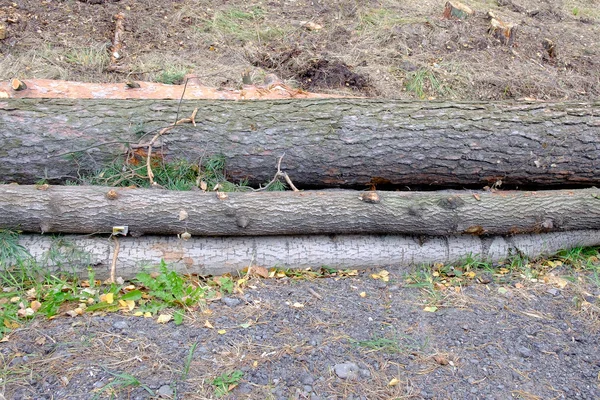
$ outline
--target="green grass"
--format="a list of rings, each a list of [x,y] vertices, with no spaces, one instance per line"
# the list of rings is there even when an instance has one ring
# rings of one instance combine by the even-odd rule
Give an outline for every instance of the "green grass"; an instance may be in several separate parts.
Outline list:
[[[428,97],[442,97],[451,95],[452,93],[449,87],[439,80],[437,73],[427,68],[421,68],[417,70],[407,73],[405,78],[404,85],[407,91],[412,93],[421,99]]]
[[[157,82],[172,85],[184,84],[184,80],[187,70],[177,69],[169,69],[161,72],[155,79]]]
[[[105,369],[105,372],[113,376],[114,379],[101,388],[91,399],[99,399],[101,395],[106,393],[110,394],[110,398],[118,398],[117,394],[121,391],[130,388],[140,387],[144,389],[150,396],[154,396],[154,392],[150,388],[144,384],[136,377],[128,373],[122,372],[116,373]]]
[[[56,239],[46,255],[35,261],[22,246],[18,245],[18,232],[0,231],[0,255],[1,259],[0,280],[0,339],[12,330],[22,327],[37,316],[50,317],[64,313],[75,316],[88,312],[100,311],[105,312],[122,312],[134,315],[152,316],[168,308],[175,324],[183,324],[185,311],[190,307],[204,306],[206,297],[215,297],[218,292],[231,295],[240,284],[227,275],[212,279],[200,280],[182,275],[170,269],[166,263],[162,261],[153,273],[141,272],[128,284],[103,284],[97,280],[93,268],[88,267],[88,279],[84,280],[70,273],[64,271],[49,273],[50,267],[68,270],[73,264],[71,260],[76,259],[79,264],[86,254],[60,237]]]
[[[215,396],[218,398],[222,397],[228,394],[234,387],[238,385],[243,375],[243,372],[239,370],[237,370],[228,373],[224,373],[213,379],[211,383],[215,388]]]
[[[6,230],[0,229],[0,268],[8,266],[28,259],[30,256],[26,249],[18,243],[19,233],[15,231]]]
[[[371,351],[387,353],[388,354],[404,354],[410,352],[416,352],[423,351],[428,345],[427,341],[422,343],[410,336],[406,335],[402,335],[394,333],[389,337],[380,337],[376,336],[369,340],[358,341],[353,339],[350,340],[351,343],[358,347],[364,348]]]
[[[212,18],[204,20],[199,29],[205,32],[219,35],[224,39],[231,39],[243,42],[251,41],[266,42],[275,39],[283,38],[288,30],[283,27],[270,24],[266,21],[267,12],[263,7],[256,5],[248,9],[232,8],[216,11]]]
[[[155,313],[165,308],[174,307],[188,307],[196,304],[202,301],[205,297],[207,289],[199,286],[184,278],[175,271],[169,270],[164,260],[160,265],[158,274],[151,274],[147,272],[138,273],[133,283],[140,285],[144,288],[150,298],[149,300],[141,300],[142,295],[141,290],[135,297],[129,300],[140,300],[140,311],[148,311]]]
[[[202,161],[200,165],[181,160],[172,162],[154,161],[152,167],[155,182],[166,189],[180,191],[187,191],[198,188],[208,191],[235,192],[253,190],[246,181],[235,183],[228,181],[225,171],[225,158],[221,155],[214,155]],[[145,159],[135,156],[127,162],[119,159],[95,174],[84,178],[84,183],[94,185],[126,187],[132,186],[143,188],[150,187]],[[282,191],[288,188],[282,181],[276,181],[266,190],[271,191]]]
[[[78,66],[88,70],[92,70],[101,73],[108,66],[110,59],[108,49],[110,43],[106,43],[104,44],[95,46],[80,48],[70,49],[64,54],[63,58],[66,63]]]
[[[394,27],[414,23],[422,23],[426,22],[426,18],[418,18],[412,17],[408,18],[405,16],[395,12],[392,10],[384,8],[378,8],[376,9],[371,9],[358,12],[358,19],[357,32],[362,33],[371,32],[380,34],[393,28]]]

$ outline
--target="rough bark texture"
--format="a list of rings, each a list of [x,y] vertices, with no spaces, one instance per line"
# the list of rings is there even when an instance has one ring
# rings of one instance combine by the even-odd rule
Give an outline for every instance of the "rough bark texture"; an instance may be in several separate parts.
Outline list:
[[[37,186],[0,185],[0,228],[18,229],[26,232],[65,233],[111,233],[114,226],[128,226],[131,235],[154,234],[178,234],[187,232],[193,235],[220,236],[385,233],[427,235],[447,235],[465,233],[477,235],[597,229],[600,225],[600,189],[592,189],[530,192],[511,191],[487,192],[453,191],[431,192],[363,192],[344,190],[285,192],[227,193],[178,192],[163,190],[118,188],[114,189],[95,186]]]
[[[491,261],[498,261],[517,254],[529,257],[553,254],[560,250],[578,246],[600,246],[600,230],[515,235],[511,237],[492,237],[482,238],[466,235],[461,236],[420,238],[408,236],[384,235],[368,235],[257,237],[194,238],[186,241],[172,237],[156,236],[137,238],[121,238],[117,266],[117,275],[128,279],[146,267],[156,267],[163,258],[172,268],[182,272],[206,275],[217,275],[242,269],[252,264],[268,267],[300,268],[328,266],[334,268],[407,267],[438,262],[447,263],[457,263],[469,256],[478,257]],[[20,242],[41,265],[52,272],[69,265],[69,272],[86,275],[88,266],[93,266],[98,277],[107,278],[113,257],[114,243],[106,238],[70,235],[54,238],[46,235],[26,234],[21,236]]]
[[[187,116],[198,106],[197,125],[187,124],[179,126],[163,138],[163,149],[170,159],[183,158],[196,161],[214,154],[225,154],[228,173],[233,180],[248,178],[251,184],[265,183],[274,175],[277,157],[285,153],[282,167],[297,185],[357,186],[370,184],[459,186],[492,184],[499,179],[508,185],[533,185],[539,187],[600,184],[600,103],[574,104],[428,103],[354,99],[331,100],[229,101],[184,101],[178,117]],[[178,102],[165,100],[132,100],[4,99],[0,104],[0,181],[33,183],[42,178],[65,180],[101,168],[126,150],[127,144],[141,142],[135,132],[149,132],[176,121]]]

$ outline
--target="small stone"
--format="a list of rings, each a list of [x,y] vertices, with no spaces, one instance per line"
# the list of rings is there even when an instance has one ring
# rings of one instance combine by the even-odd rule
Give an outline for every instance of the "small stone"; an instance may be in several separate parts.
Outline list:
[[[309,374],[305,373],[303,374],[302,374],[300,378],[300,382],[304,385],[312,385],[314,382],[314,378]]]
[[[342,363],[334,365],[334,370],[337,376],[342,379],[355,380],[358,378],[359,367],[355,363],[349,362]]]
[[[517,350],[520,356],[524,357],[522,358],[527,358],[531,357],[532,353],[532,352],[529,348],[522,346],[520,346]]]
[[[170,398],[173,396],[173,392],[172,388],[168,385],[163,385],[158,389],[157,393],[159,397]]]
[[[552,296],[556,296],[561,292],[558,289],[554,288],[551,288],[547,290],[547,293],[551,294]]]
[[[241,302],[239,299],[227,297],[223,297],[221,300],[223,303],[230,307],[234,307],[240,304]]]
[[[241,394],[248,394],[252,392],[252,386],[246,383],[241,383],[236,387],[236,391]]]
[[[126,329],[128,328],[128,324],[127,322],[122,320],[123,321],[117,321],[112,324],[112,327],[115,329]]]
[[[493,278],[491,274],[487,272],[485,272],[483,273],[477,277],[478,282],[484,284],[488,284],[493,281],[492,280]]]

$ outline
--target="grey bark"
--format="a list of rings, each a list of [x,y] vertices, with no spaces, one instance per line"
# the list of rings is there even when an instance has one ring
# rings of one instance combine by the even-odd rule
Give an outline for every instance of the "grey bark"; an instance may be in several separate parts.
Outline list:
[[[63,233],[111,233],[114,226],[128,226],[130,234],[179,234],[187,232],[193,235],[221,236],[386,233],[423,235],[482,234],[505,234],[596,229],[600,226],[600,189],[589,189],[529,192],[511,191],[485,192],[453,191],[431,192],[363,192],[344,190],[285,192],[223,193],[180,192],[147,189],[111,188],[95,186],[38,186],[0,185],[0,228],[16,229],[28,232]],[[114,189],[114,200],[106,195]]]
[[[469,257],[495,262],[517,254],[533,258],[578,246],[600,246],[600,230],[553,233],[526,234],[509,237],[496,236],[483,238],[466,235],[458,236],[421,238],[409,236],[388,235],[288,236],[201,238],[192,238],[186,241],[173,237],[156,236],[137,238],[121,238],[117,261],[117,277],[130,278],[147,266],[153,269],[164,259],[173,269],[186,273],[196,273],[202,275],[216,275],[241,270],[251,265],[287,268],[318,268],[325,266],[341,269],[346,268],[360,269],[373,267],[400,268],[436,263],[457,263]],[[88,273],[87,267],[92,266],[99,278],[107,278],[114,254],[114,243],[106,237],[97,237],[69,235],[54,238],[47,235],[25,234],[20,236],[20,244],[26,248],[39,265],[50,271],[65,270],[84,276]]]
[[[196,128],[191,123],[178,126],[161,139],[162,148],[168,159],[200,160],[214,154],[222,154],[226,157],[228,174],[234,182],[246,178],[254,185],[266,182],[274,175],[277,158],[285,152],[282,168],[289,173],[294,183],[301,186],[357,186],[371,184],[458,186],[474,185],[485,186],[501,180],[508,185],[561,186],[600,184],[600,102],[555,104],[437,103],[355,99],[255,101],[184,101],[178,114],[178,101],[115,100],[1,99],[0,104],[0,182],[33,183],[43,178],[59,181],[91,173],[125,152],[127,145],[147,142],[151,135],[140,140],[139,132],[152,132],[190,114],[195,107],[199,108]]]

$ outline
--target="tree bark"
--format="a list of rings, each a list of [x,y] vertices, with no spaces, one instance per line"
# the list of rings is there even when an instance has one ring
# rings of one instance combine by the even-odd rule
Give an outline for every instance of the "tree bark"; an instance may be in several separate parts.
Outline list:
[[[527,192],[511,191],[489,192],[451,191],[435,192],[361,192],[346,190],[283,192],[225,193],[178,192],[163,190],[118,188],[114,189],[95,186],[37,186],[0,185],[0,229],[16,229],[28,232],[59,233],[111,233],[114,226],[127,226],[131,235],[154,234],[180,234],[188,231],[191,235],[221,236],[332,234],[372,234],[376,233],[430,235],[472,234],[476,235],[597,229],[600,225],[600,189]]]
[[[386,235],[319,235],[307,236],[195,238],[185,241],[175,237],[153,236],[138,238],[119,238],[116,275],[125,278],[133,277],[144,268],[156,269],[163,259],[170,267],[183,273],[206,275],[218,275],[241,270],[252,265],[256,266],[288,268],[318,268],[325,266],[340,269],[346,268],[359,269],[378,267],[408,268],[425,264],[440,263],[450,264],[459,263],[469,257],[491,262],[495,262],[517,255],[534,258],[577,246],[600,246],[600,230],[518,235],[508,237],[494,236],[481,238],[468,235],[445,237],[429,237],[425,240],[412,236]],[[87,276],[89,266],[93,268],[97,277],[103,279],[108,277],[115,249],[113,241],[103,237],[68,235],[57,237],[33,234],[22,234],[19,243],[25,247],[40,267],[48,271],[63,271]]]
[[[126,151],[129,144],[147,143],[156,130],[192,113],[197,106],[196,125],[184,124],[172,130],[159,141],[168,160],[183,158],[195,162],[214,154],[224,154],[228,174],[233,181],[248,179],[253,186],[269,181],[274,174],[277,158],[285,153],[282,167],[299,187],[355,187],[372,184],[406,185],[412,187],[434,186],[456,187],[489,185],[499,180],[510,186],[550,187],[600,184],[600,102],[559,104],[443,103],[406,102],[362,99],[253,101],[183,101],[179,112],[179,102],[170,100],[135,100],[1,99],[0,104],[0,181],[30,183],[46,178],[52,182],[70,179],[98,170]],[[139,132],[152,133],[140,140]]]

